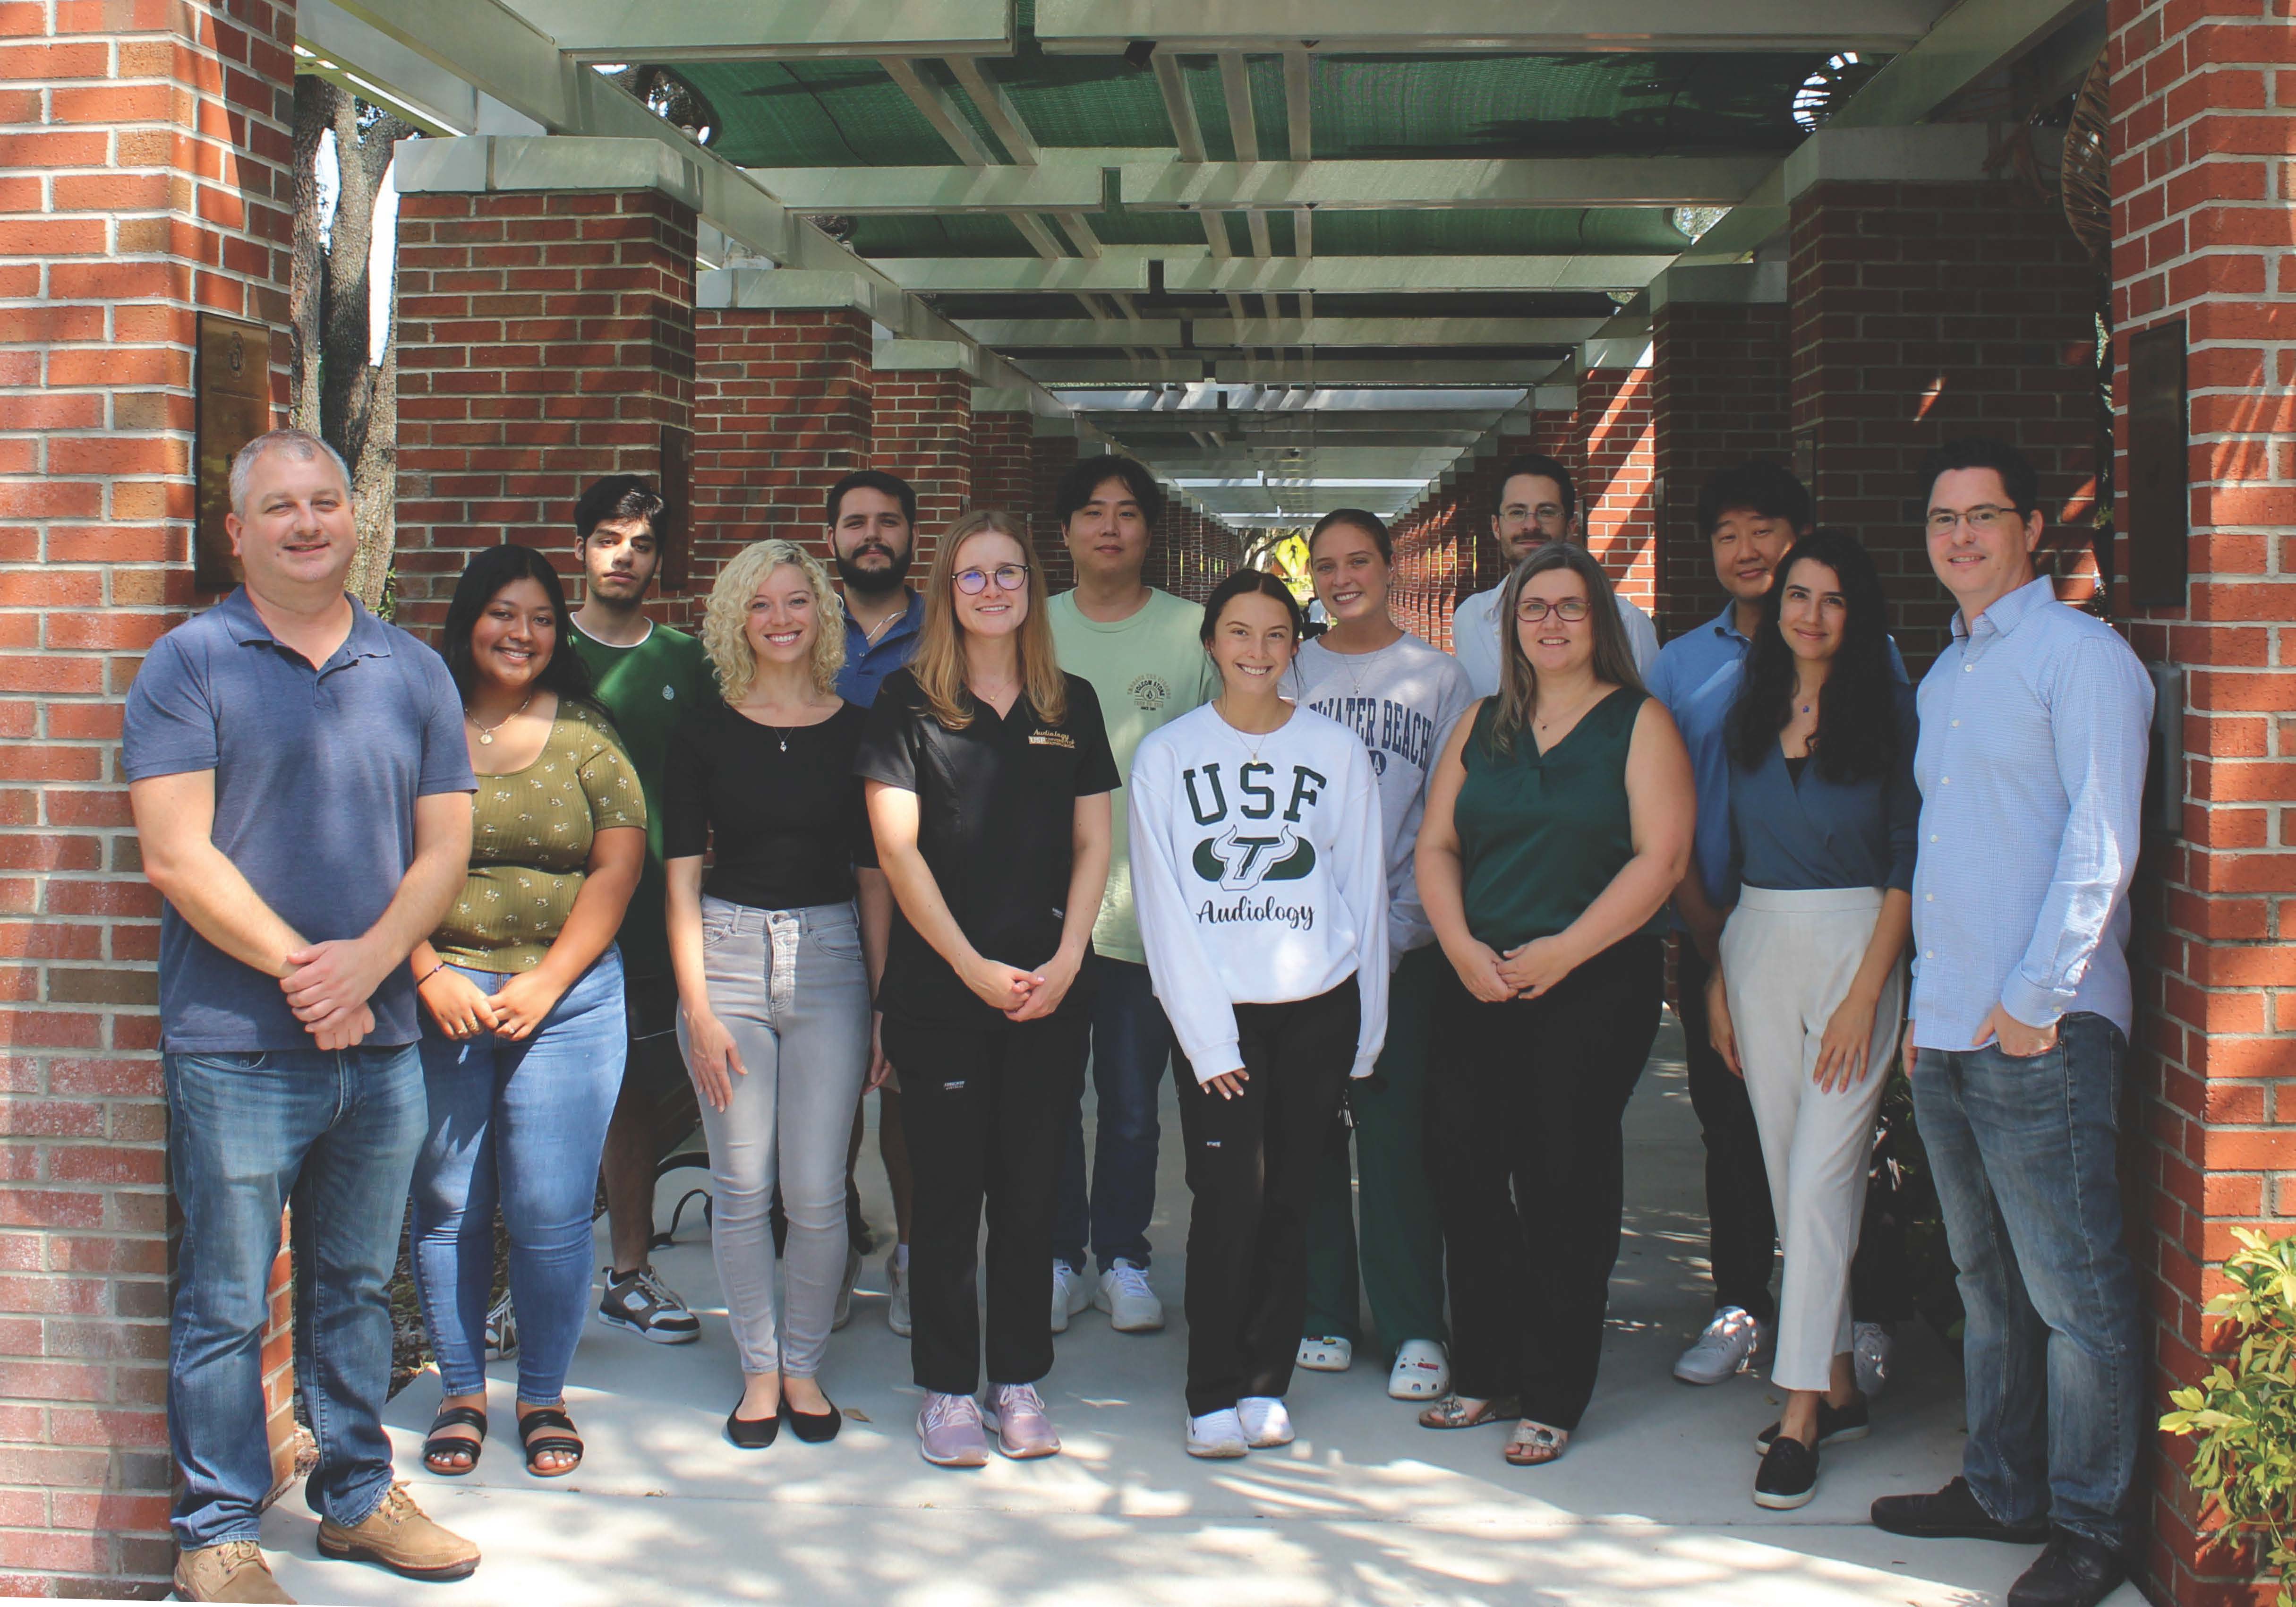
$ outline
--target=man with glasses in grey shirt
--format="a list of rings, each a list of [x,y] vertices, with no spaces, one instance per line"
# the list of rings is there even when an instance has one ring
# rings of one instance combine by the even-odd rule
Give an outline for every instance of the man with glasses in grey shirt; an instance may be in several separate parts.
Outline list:
[[[2124,1248],[2116,1159],[2118,1102],[2131,1020],[2128,894],[2137,856],[2152,687],[2132,650],[2102,621],[2059,603],[2032,557],[2044,529],[2034,468],[2011,446],[1976,437],[1948,443],[1924,464],[1927,545],[1933,568],[1957,603],[1950,643],[1920,685],[1916,776],[1923,797],[1914,897],[1915,976],[1905,1057],[1967,1314],[1964,1352],[1968,1431],[1962,1475],[1938,1493],[1878,1499],[1872,1520],[1889,1533],[2046,1544],[2008,1595],[2009,1607],[2097,1607],[2124,1579],[2127,1516],[2138,1449],[2149,1424],[2134,1269]]]

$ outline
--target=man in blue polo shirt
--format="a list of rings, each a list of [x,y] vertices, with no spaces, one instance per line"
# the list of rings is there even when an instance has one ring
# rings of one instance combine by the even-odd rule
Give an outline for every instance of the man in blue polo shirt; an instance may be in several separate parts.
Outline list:
[[[455,684],[436,652],[365,611],[341,586],[357,548],[348,477],[333,450],[303,431],[280,430],[250,441],[232,463],[229,530],[246,582],[218,606],[162,636],[143,664],[126,704],[123,758],[145,874],[163,897],[160,993],[173,1190],[184,1217],[171,1331],[167,1416],[181,1483],[171,1521],[181,1552],[173,1583],[184,1601],[285,1601],[257,1546],[260,1506],[273,1484],[262,1390],[261,1343],[282,1210],[291,1198],[312,1249],[296,1291],[299,1387],[311,1399],[320,1460],[307,1486],[323,1555],[379,1562],[413,1578],[459,1579],[478,1567],[478,1547],[430,1521],[396,1482],[381,1416],[390,1377],[393,1322],[385,1293],[427,1111],[410,949],[440,921],[466,879],[474,784]]]

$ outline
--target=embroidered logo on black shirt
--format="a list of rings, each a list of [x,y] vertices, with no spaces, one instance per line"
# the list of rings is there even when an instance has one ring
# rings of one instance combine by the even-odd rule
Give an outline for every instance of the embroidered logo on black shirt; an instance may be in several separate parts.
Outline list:
[[[1073,750],[1077,746],[1073,737],[1063,732],[1039,729],[1030,734],[1029,740],[1030,744]]]

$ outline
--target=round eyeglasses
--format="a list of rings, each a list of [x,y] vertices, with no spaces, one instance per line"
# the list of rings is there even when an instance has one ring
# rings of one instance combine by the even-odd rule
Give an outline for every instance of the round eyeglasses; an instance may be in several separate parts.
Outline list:
[[[1028,568],[1021,564],[1004,564],[989,570],[974,568],[959,570],[955,577],[955,583],[958,590],[967,594],[980,594],[986,590],[992,578],[999,590],[1009,593],[1021,589],[1027,584]]]

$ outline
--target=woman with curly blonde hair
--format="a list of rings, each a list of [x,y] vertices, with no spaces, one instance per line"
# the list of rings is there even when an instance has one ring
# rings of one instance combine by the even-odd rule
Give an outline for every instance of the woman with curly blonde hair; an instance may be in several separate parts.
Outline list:
[[[758,1449],[773,1442],[784,1418],[800,1440],[832,1439],[841,1420],[816,1380],[847,1260],[846,1154],[855,1107],[864,1088],[883,1079],[871,1005],[885,953],[891,901],[875,860],[855,765],[865,715],[833,691],[845,651],[841,613],[824,566],[792,543],[768,539],[744,548],[718,576],[701,630],[722,700],[689,716],[669,740],[663,789],[669,947],[680,998],[679,1041],[699,1094],[713,1178],[713,1246],[745,1383],[725,1431],[734,1445]],[[788,1221],[784,1309],[777,1311],[769,1207],[778,1183]]]

